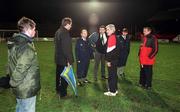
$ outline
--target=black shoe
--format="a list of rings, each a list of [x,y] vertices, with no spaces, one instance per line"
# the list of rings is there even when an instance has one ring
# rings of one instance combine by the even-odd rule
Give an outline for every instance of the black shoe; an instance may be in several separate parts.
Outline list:
[[[148,90],[152,90],[152,88],[150,87],[144,87],[144,89]]]
[[[59,94],[60,96],[60,98],[66,97],[67,96],[67,92],[64,92]]]
[[[61,96],[60,94],[60,99],[68,99],[72,97],[70,96],[66,94],[66,95]]]
[[[144,90],[145,86],[141,84],[140,84],[139,84],[136,86],[143,88]]]

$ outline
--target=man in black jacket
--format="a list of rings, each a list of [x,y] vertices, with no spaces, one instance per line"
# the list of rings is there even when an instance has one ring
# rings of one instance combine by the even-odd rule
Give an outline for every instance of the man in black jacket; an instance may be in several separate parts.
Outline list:
[[[65,66],[69,66],[74,62],[72,50],[72,45],[71,38],[69,32],[72,26],[72,22],[71,18],[65,17],[67,18],[62,19],[61,27],[56,31],[55,36],[55,40],[54,38],[55,44],[55,55],[56,71],[56,92],[60,94],[60,97],[65,97],[67,94],[67,88],[68,84],[60,75],[63,71]]]
[[[119,37],[118,39],[119,43],[119,50],[120,54],[118,62],[118,67],[117,72],[118,70],[118,75],[119,75],[124,78],[125,78],[124,68],[125,68],[127,60],[130,50],[130,34],[129,36],[127,28],[123,28],[122,33]]]
[[[97,81],[97,75],[100,62],[101,64],[101,75],[102,79],[107,79],[107,77],[105,75],[105,59],[106,47],[107,37],[106,33],[106,29],[104,25],[101,25],[99,28],[99,37],[97,42],[96,43],[95,56],[94,60],[95,58],[94,71],[94,80]]]

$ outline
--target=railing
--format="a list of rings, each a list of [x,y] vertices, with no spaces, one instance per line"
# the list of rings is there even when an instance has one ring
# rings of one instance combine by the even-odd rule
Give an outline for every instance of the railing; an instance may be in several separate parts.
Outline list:
[[[3,41],[7,40],[6,39],[6,35],[5,37],[6,33],[16,33],[20,31],[18,30],[12,30],[4,29],[0,29],[0,42]],[[38,34],[38,30],[36,30],[35,38],[36,36],[38,41],[38,36],[39,38]],[[11,35],[12,37],[12,34]],[[8,35],[8,37],[9,37],[9,36]]]

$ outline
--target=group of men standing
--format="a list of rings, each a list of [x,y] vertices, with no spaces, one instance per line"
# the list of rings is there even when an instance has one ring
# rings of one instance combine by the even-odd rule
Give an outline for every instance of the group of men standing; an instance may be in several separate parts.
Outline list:
[[[101,65],[101,79],[106,80],[104,79],[108,79],[109,85],[109,91],[111,91],[111,90],[117,94],[117,72],[120,76],[125,77],[124,70],[130,49],[130,36],[128,35],[128,31],[125,27],[122,31],[122,35],[118,36],[116,36],[115,31],[115,27],[112,23],[106,26],[102,25],[99,28],[98,39],[94,42],[96,43],[90,42],[95,38],[88,38],[88,33],[87,29],[82,29],[81,32],[81,37],[77,40],[75,49],[77,66],[77,71],[78,85],[80,86],[86,83],[91,82],[86,78],[90,61],[93,57],[93,50],[94,52],[94,72],[93,70],[94,76],[94,81],[98,81],[98,70],[100,63]],[[106,60],[108,64],[108,78],[105,74],[105,70]],[[109,92],[108,92],[104,94],[107,95],[113,95]],[[117,70],[117,66],[118,68],[118,73]]]
[[[90,82],[87,78],[88,69],[89,69],[90,60],[94,58],[95,62],[94,67],[94,80],[97,81],[99,64],[101,63],[101,78],[104,79],[108,79],[109,87],[109,91],[103,94],[110,96],[113,96],[117,94],[117,68],[118,66],[121,70],[120,71],[120,75],[123,75],[124,73],[123,69],[126,63],[129,52],[130,46],[130,36],[129,38],[127,28],[123,29],[123,34],[118,37],[116,36],[115,31],[115,26],[112,24],[110,24],[106,26],[102,25],[99,28],[99,35],[97,40],[95,44],[93,45],[90,44],[88,38],[88,30],[86,29],[82,29],[80,35],[81,37],[77,39],[75,47],[75,52],[77,67],[77,75],[78,85],[81,86],[85,83],[90,83]],[[55,35],[55,61],[57,66],[56,69],[56,92],[61,95],[59,96],[62,97],[66,97],[67,93],[67,83],[60,75],[63,70],[65,66],[69,66],[73,64],[72,44],[71,39],[68,32],[71,28],[72,22],[71,18],[64,18],[62,21],[61,26],[57,31]],[[105,66],[107,60],[108,72],[108,78],[105,74]],[[125,53],[120,53],[120,50],[122,51]],[[126,50],[128,51],[123,51]],[[94,55],[93,53],[94,50]]]
[[[104,93],[104,95],[111,96],[116,96],[118,93],[117,81],[118,75],[125,77],[124,69],[125,67],[130,50],[130,37],[127,28],[123,28],[122,33],[119,37],[115,34],[116,30],[115,25],[109,24],[108,26],[99,26],[99,37],[95,45],[91,46],[88,41],[88,33],[87,29],[81,29],[81,37],[77,40],[75,49],[76,53],[77,72],[78,84],[79,85],[90,82],[87,78],[88,69],[90,61],[93,57],[93,49],[95,49],[95,53],[94,57],[95,61],[94,68],[94,80],[97,81],[98,69],[99,64],[101,63],[101,75],[102,79],[108,79],[108,91]],[[37,53],[34,46],[33,42],[33,38],[35,34],[36,23],[32,20],[28,18],[24,17],[18,21],[17,25],[19,30],[19,34],[14,34],[12,38],[9,39],[8,44],[8,70],[10,77],[10,84],[15,95],[17,101],[16,112],[35,112],[35,108],[36,96],[41,87],[40,84],[40,73],[39,64],[37,58]],[[62,19],[61,27],[56,31],[54,40],[55,48],[56,77],[56,91],[58,95],[62,98],[67,97],[67,91],[68,83],[59,75],[62,73],[65,66],[70,66],[74,63],[72,48],[72,41],[69,32],[72,26],[72,19],[67,17]],[[155,36],[151,34],[152,30],[150,27],[144,27],[143,31],[144,35],[141,43],[139,52],[140,68],[141,68],[140,75],[140,79],[139,83],[143,88],[147,89],[151,88],[152,76],[152,67],[155,61],[155,56],[158,50],[158,44],[157,40]],[[105,72],[105,62],[107,65],[108,73],[108,77],[106,77]]]

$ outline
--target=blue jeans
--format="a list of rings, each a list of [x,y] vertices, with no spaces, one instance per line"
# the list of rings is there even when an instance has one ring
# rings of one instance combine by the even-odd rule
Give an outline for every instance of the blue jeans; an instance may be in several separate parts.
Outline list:
[[[16,98],[17,102],[16,108],[16,112],[35,112],[36,97],[37,96],[34,96],[29,98],[24,99],[20,99]]]

